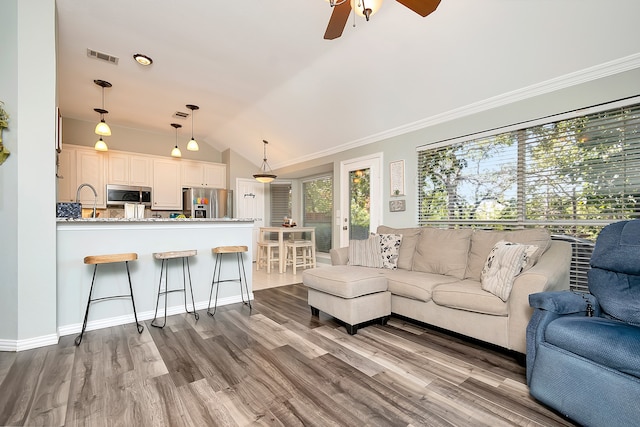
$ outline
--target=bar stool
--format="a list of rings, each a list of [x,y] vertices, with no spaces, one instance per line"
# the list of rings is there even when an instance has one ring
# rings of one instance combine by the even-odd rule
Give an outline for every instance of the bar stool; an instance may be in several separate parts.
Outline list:
[[[199,318],[199,314],[196,312],[189,266],[189,257],[197,255],[197,250],[186,250],[182,251],[176,251],[153,253],[153,258],[162,260],[156,307],[153,319],[151,325],[155,327],[162,328],[166,325],[167,307],[167,294],[175,292],[184,292],[184,305],[186,313],[194,315],[196,322]],[[183,288],[169,289],[168,284],[168,269],[169,259],[182,259]],[[160,298],[164,294],[164,321],[162,325],[155,324]],[[188,274],[190,291],[192,302],[193,311],[189,311],[187,307],[187,303],[186,280]],[[165,287],[162,291],[162,283],[163,271],[165,278]],[[186,263],[186,272],[185,270]]]
[[[279,241],[268,240],[268,241],[257,241],[258,249],[258,257],[256,265],[257,271],[263,266],[265,266],[269,275],[271,271],[271,264],[274,262],[279,262],[280,257],[279,250]]]
[[[285,242],[286,252],[286,266],[292,265],[293,270],[293,274],[297,275],[297,268],[311,268],[315,267],[315,261],[313,257],[313,243],[309,240],[296,240]]]
[[[138,322],[128,264],[129,261],[137,260],[138,256],[137,253],[122,253],[120,254],[114,254],[90,256],[86,256],[84,259],[84,264],[94,265],[93,276],[81,333],[75,339],[75,345],[78,346],[81,342],[86,328],[90,305],[94,302],[111,299],[130,297],[132,304],[136,326],[139,334],[143,333],[144,326]],[[98,264],[105,264],[116,263],[118,262],[124,262],[126,268],[129,285],[130,293],[122,295],[114,295],[92,299],[92,295],[94,287],[97,268]]]
[[[242,254],[248,252],[248,246],[220,246],[218,247],[212,248],[212,253],[216,256],[209,301],[207,312],[209,315],[213,317],[217,308],[218,293],[220,285],[220,282],[237,281],[240,285],[241,296],[243,304],[248,304],[250,310],[252,309],[244,265],[244,260]],[[238,269],[238,273],[239,277],[235,279],[220,280],[222,257],[225,254],[236,254]],[[213,314],[210,310],[211,301],[214,285],[216,286],[216,293]],[[244,283],[247,294],[247,303],[244,300],[242,285]]]

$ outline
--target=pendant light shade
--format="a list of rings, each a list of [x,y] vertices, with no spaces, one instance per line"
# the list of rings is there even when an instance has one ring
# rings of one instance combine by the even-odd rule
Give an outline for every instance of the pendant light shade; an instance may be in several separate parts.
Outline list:
[[[198,144],[194,138],[193,133],[193,123],[194,119],[193,114],[194,116],[194,111],[199,109],[199,107],[195,105],[189,104],[185,107],[191,110],[192,125],[191,130],[191,139],[188,143],[187,146],[187,150],[192,151],[196,151],[200,150]]]
[[[94,83],[102,88],[102,108],[94,108],[94,112],[95,111],[100,114],[100,122],[96,125],[95,132],[97,135],[104,136],[111,136],[111,131],[104,119],[104,115],[108,113],[108,111],[104,109],[104,89],[112,87],[112,84],[106,81],[102,80],[94,80]]]
[[[178,147],[178,129],[182,127],[182,125],[175,123],[171,123],[171,126],[175,128],[176,134],[176,144],[174,148],[172,149],[171,154],[172,157],[180,158],[182,155],[180,150]]]
[[[101,136],[97,142],[95,143],[94,148],[97,151],[108,151],[108,147]]]
[[[269,183],[278,177],[272,173],[272,171],[268,164],[267,160],[266,151],[266,147],[269,141],[263,140],[264,145],[263,146],[263,162],[259,172],[252,176],[259,182],[264,183]]]

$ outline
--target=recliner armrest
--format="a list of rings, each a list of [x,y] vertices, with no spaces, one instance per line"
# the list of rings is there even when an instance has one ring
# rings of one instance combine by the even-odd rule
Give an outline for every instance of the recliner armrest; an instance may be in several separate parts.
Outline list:
[[[536,309],[542,309],[559,315],[576,314],[587,315],[588,305],[590,304],[593,311],[593,315],[598,316],[600,313],[600,308],[596,298],[593,295],[585,293],[579,293],[568,291],[556,291],[554,292],[546,292],[536,293],[529,295],[529,302],[530,306]]]

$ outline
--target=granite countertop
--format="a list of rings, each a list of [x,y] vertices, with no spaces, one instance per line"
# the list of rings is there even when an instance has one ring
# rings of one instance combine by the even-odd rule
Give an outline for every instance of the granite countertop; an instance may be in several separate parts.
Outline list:
[[[55,220],[60,223],[75,222],[91,222],[95,223],[114,222],[196,222],[213,223],[236,222],[254,222],[254,218],[60,218],[60,217]]]

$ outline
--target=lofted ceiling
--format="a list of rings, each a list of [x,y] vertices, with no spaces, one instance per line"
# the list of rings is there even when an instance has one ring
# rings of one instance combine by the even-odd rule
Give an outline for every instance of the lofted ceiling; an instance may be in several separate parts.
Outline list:
[[[396,134],[438,115],[640,52],[636,21],[640,8],[638,0],[618,0],[612,4],[598,0],[443,0],[435,12],[424,19],[396,1],[387,0],[369,22],[351,16],[341,38],[331,40],[322,39],[332,9],[325,0],[188,0],[57,0],[58,24],[58,91],[60,108],[64,117],[97,122],[99,116],[92,109],[101,106],[101,89],[92,82],[100,78],[113,84],[104,97],[108,123],[172,135],[175,111],[189,112],[184,104],[195,104],[200,107],[195,116],[195,138],[221,151],[231,148],[258,166],[262,161],[262,139],[269,140],[268,159],[274,169]],[[87,48],[120,58],[117,65],[87,57]],[[155,61],[148,68],[137,64],[131,55],[144,53]],[[182,123],[190,131],[189,120]]]

